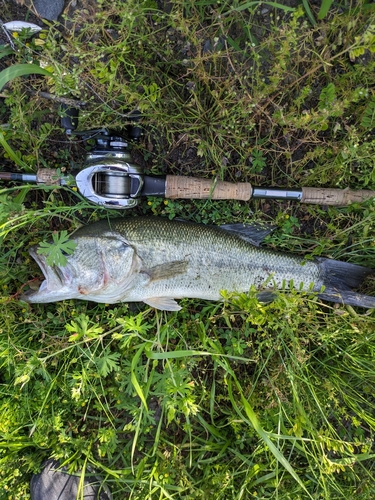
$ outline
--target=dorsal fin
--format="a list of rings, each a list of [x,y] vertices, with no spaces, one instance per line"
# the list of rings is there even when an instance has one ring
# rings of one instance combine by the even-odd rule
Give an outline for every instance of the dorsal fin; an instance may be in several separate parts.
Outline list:
[[[276,228],[273,226],[260,224],[258,223],[252,223],[248,225],[239,223],[235,224],[224,224],[219,227],[224,230],[232,233],[236,235],[246,241],[256,246],[260,245],[265,237],[272,232]]]

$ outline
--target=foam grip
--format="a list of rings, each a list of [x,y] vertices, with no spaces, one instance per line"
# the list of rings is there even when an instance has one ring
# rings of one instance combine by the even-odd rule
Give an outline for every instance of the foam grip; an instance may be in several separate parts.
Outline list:
[[[165,197],[172,199],[180,198],[181,199],[200,199],[227,200],[229,199],[247,201],[251,198],[252,190],[250,183],[234,183],[189,177],[181,176],[176,176],[166,175],[166,184]]]

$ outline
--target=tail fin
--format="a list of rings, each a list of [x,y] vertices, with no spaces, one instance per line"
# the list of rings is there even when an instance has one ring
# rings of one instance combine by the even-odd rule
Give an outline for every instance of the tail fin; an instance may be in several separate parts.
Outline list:
[[[375,308],[375,297],[370,296],[354,292],[351,288],[356,288],[360,286],[368,275],[375,273],[373,269],[330,259],[318,258],[317,260],[323,273],[325,289],[324,292],[319,294],[319,297],[328,301],[367,308]]]

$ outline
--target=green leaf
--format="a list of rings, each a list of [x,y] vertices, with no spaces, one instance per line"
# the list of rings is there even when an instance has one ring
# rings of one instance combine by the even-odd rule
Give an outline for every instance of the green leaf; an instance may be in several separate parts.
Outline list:
[[[0,59],[6,56],[11,55],[15,53],[14,50],[9,47],[3,45],[1,46],[0,47]]]
[[[260,173],[266,165],[266,161],[263,155],[261,150],[255,148],[252,152],[252,164],[255,173]]]
[[[145,395],[140,385],[136,376],[135,369],[139,359],[143,352],[146,346],[145,345],[145,344],[141,346],[133,357],[131,365],[131,381],[133,385],[146,410],[148,411],[148,408]]]
[[[103,352],[101,356],[95,358],[95,363],[101,376],[105,377],[113,371],[118,371],[119,367],[118,359],[120,358],[120,353],[116,352],[110,353],[107,347]]]
[[[70,342],[78,342],[83,336],[87,339],[95,339],[103,333],[103,328],[96,323],[91,323],[88,316],[84,314],[80,314],[77,318],[70,323],[65,325],[65,329],[71,334],[68,340]]]
[[[312,26],[316,26],[317,23],[311,10],[310,7],[308,0],[302,0],[302,3],[304,7],[306,14]]]
[[[327,108],[330,108],[336,99],[337,98],[336,93],[335,85],[333,83],[329,83],[326,87],[323,88],[320,94],[319,99],[319,104],[318,106],[319,110],[323,110]]]
[[[36,64],[18,64],[9,67],[0,72],[0,92],[6,84],[13,79],[22,76],[26,76],[32,74],[39,74],[47,76],[52,76],[51,72],[47,71],[48,70],[42,68]]]
[[[321,6],[320,10],[318,14],[318,19],[324,19],[324,18],[327,14],[333,2],[333,0],[322,0]]]
[[[236,7],[232,7],[229,11],[224,13],[224,15],[230,14],[232,12],[238,12],[249,9],[254,8],[254,9],[258,8],[260,4],[259,0],[254,1],[246,2]],[[266,2],[261,2],[263,6],[264,5],[268,5],[275,8],[282,10],[286,12],[294,12],[295,8],[284,5],[283,4],[271,1],[264,1]]]
[[[362,127],[369,130],[375,127],[375,99],[371,99],[367,104],[361,120],[361,127]]]
[[[69,255],[73,253],[77,245],[73,240],[70,240],[66,230],[59,233],[53,233],[52,236],[53,242],[41,242],[37,251],[38,254],[47,256],[46,261],[47,265],[58,265],[65,266],[67,262],[66,255],[65,257],[64,253]]]
[[[22,197],[17,198],[19,197],[13,198],[6,194],[0,194],[0,221],[2,222],[8,220],[10,215],[20,213],[24,210],[23,199]],[[21,191],[20,195],[23,192]]]
[[[26,171],[29,171],[30,169],[29,167],[17,154],[9,145],[5,138],[4,134],[0,131],[0,144],[1,144],[8,155],[10,159],[12,159],[18,166],[22,168]]]

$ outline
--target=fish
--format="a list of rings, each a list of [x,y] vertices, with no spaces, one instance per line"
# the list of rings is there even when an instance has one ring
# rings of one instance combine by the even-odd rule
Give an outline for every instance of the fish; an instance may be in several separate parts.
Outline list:
[[[44,280],[37,291],[29,290],[21,298],[30,303],[47,303],[70,299],[80,299],[102,303],[141,302],[160,310],[177,311],[181,309],[176,300],[186,298],[219,301],[223,299],[222,291],[242,293],[254,288],[258,290],[259,300],[268,301],[273,299],[275,291],[293,288],[298,290],[316,292],[323,300],[367,308],[375,308],[375,297],[354,292],[374,270],[370,268],[322,257],[309,260],[297,255],[281,253],[260,246],[269,229],[263,229],[257,225],[230,224],[219,227],[157,217],[127,217],[99,221],[78,229],[69,236],[76,246],[73,252],[67,255],[65,265],[48,265],[47,256],[38,252],[38,246],[30,248],[29,252],[44,274]]]

